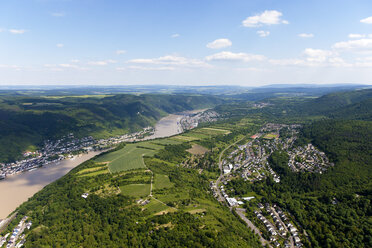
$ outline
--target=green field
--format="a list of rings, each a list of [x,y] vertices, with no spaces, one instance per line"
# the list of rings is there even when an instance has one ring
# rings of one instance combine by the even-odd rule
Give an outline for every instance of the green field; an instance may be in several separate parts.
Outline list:
[[[150,142],[154,144],[167,145],[180,144],[183,142],[178,140],[172,139],[159,139],[161,140],[157,140]]]
[[[150,193],[150,184],[130,184],[128,185],[120,186],[121,193],[128,196],[137,197],[144,197],[149,195]]]
[[[132,169],[145,168],[145,165],[143,161],[143,156],[150,156],[154,154],[158,150],[163,147],[146,142],[138,144],[127,144],[124,148],[114,152],[107,154],[96,159],[97,162],[107,162],[110,172],[113,173],[130,170]],[[152,149],[140,148],[136,146],[141,146],[150,148]]]
[[[279,137],[279,135],[274,133],[271,133],[267,134],[262,138],[267,139],[275,139]]]
[[[214,135],[227,134],[232,133],[228,130],[213,128],[200,128],[202,129],[194,130],[198,133],[209,135]]]
[[[205,134],[203,132],[199,132],[193,131],[194,132],[185,133],[184,136],[193,137],[198,139],[202,139],[207,138],[211,135]]]
[[[152,214],[160,212],[165,210],[170,207],[154,199],[151,199],[150,203],[148,204],[144,207],[149,214]]]
[[[173,186],[173,183],[171,183],[168,176],[167,175],[159,174],[155,174],[154,181],[154,189],[159,189],[168,188]]]
[[[171,138],[177,141],[179,140],[183,142],[188,141],[200,140],[198,138],[181,135],[177,135],[179,136],[175,136]]]

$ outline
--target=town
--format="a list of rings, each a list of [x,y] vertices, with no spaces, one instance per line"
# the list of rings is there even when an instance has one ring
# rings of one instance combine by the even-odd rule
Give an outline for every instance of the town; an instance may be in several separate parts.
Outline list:
[[[268,159],[273,152],[277,150],[281,150],[287,152],[289,156],[288,167],[295,173],[303,172],[316,173],[321,173],[334,164],[329,162],[324,152],[319,151],[314,145],[308,144],[303,147],[296,145],[296,141],[299,130],[302,126],[295,124],[291,125],[268,123],[260,129],[260,131],[254,135],[250,136],[246,143],[240,144],[237,142],[225,149],[227,154],[221,154],[220,163],[221,174],[216,182],[211,181],[210,186],[214,196],[221,202],[225,202],[229,207],[231,211],[236,211],[240,217],[255,229],[259,230],[257,232],[265,242],[272,244],[275,247],[302,247],[301,238],[304,234],[299,234],[294,218],[289,218],[290,213],[287,213],[275,204],[266,203],[264,204],[258,201],[254,195],[249,196],[236,194],[236,190],[231,182],[240,179],[252,183],[263,180],[269,177],[276,183],[280,183],[280,177],[271,167]],[[245,219],[247,215],[250,219]]]
[[[32,222],[30,221],[26,222],[28,218],[28,216],[24,216],[20,221],[19,223],[14,229],[12,233],[8,233],[2,237],[0,235],[0,247],[3,247],[6,243],[6,248],[18,248],[23,246],[26,240],[25,238],[26,236],[27,235],[23,234],[26,229],[28,230],[32,227]]]
[[[7,176],[34,170],[45,165],[56,164],[65,159],[74,159],[77,155],[91,151],[98,151],[110,149],[115,145],[124,142],[136,142],[147,139],[151,139],[151,135],[155,133],[155,128],[148,126],[139,131],[119,136],[96,140],[92,136],[80,138],[75,137],[73,132],[54,141],[46,140],[43,147],[37,151],[25,151],[23,154],[24,159],[10,163],[0,163],[0,180],[5,179]],[[178,125],[180,126],[181,132],[187,130],[192,129],[198,126],[198,123],[216,121],[219,117],[215,111],[205,110],[197,113],[183,113]]]

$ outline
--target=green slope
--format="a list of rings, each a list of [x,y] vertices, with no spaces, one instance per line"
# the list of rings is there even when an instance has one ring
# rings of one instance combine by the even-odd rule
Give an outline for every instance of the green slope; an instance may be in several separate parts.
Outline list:
[[[211,107],[223,102],[220,99],[212,96],[192,95],[123,95],[88,97],[83,96],[65,97],[4,97],[0,99],[0,161],[11,161],[17,158],[29,145],[39,145],[44,139],[52,139],[66,134],[72,132],[77,136],[92,136],[96,138],[104,138],[136,131],[153,124],[166,114],[193,109]]]

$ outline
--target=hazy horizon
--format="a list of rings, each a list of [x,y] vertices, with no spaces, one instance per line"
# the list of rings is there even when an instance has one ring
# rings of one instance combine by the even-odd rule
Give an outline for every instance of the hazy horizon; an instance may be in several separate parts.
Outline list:
[[[372,3],[366,0],[346,1],[277,1],[226,1],[176,1],[164,0],[155,2],[143,1],[100,1],[33,0],[27,1],[16,0],[0,2],[0,85],[150,85],[154,84],[171,85],[226,85],[259,86],[271,84],[337,84],[342,83],[371,84],[372,52]]]

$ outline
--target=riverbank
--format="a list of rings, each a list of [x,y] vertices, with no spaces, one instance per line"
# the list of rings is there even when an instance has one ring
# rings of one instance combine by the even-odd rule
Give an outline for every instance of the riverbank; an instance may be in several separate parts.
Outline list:
[[[199,109],[197,110],[185,111],[180,113],[172,114],[169,115],[159,120],[155,126],[155,130],[154,134],[147,137],[143,140],[149,140],[159,138],[163,138],[171,136],[182,133],[184,131],[182,128],[181,124],[181,120],[185,115],[189,115],[198,113],[206,111],[208,109]]]
[[[1,200],[0,209],[0,219],[4,219],[21,204],[26,201],[45,186],[65,175],[72,169],[84,162],[101,153],[102,152],[90,152],[87,154],[83,154],[73,159],[68,159],[46,165],[38,169],[9,176],[4,180],[0,180],[0,196]],[[171,114],[158,121],[155,127],[155,133],[152,135],[145,138],[144,140],[169,137],[183,132],[180,121],[185,115],[193,114],[205,111],[207,109],[202,109],[198,110],[188,111],[175,114]]]
[[[0,219],[4,219],[21,204],[26,201],[45,186],[68,173],[71,169],[99,154],[101,152],[90,152],[87,154],[83,154],[72,160],[68,159],[64,160],[44,166],[35,170],[9,176],[4,180],[0,180],[0,196],[1,200],[0,209]]]

